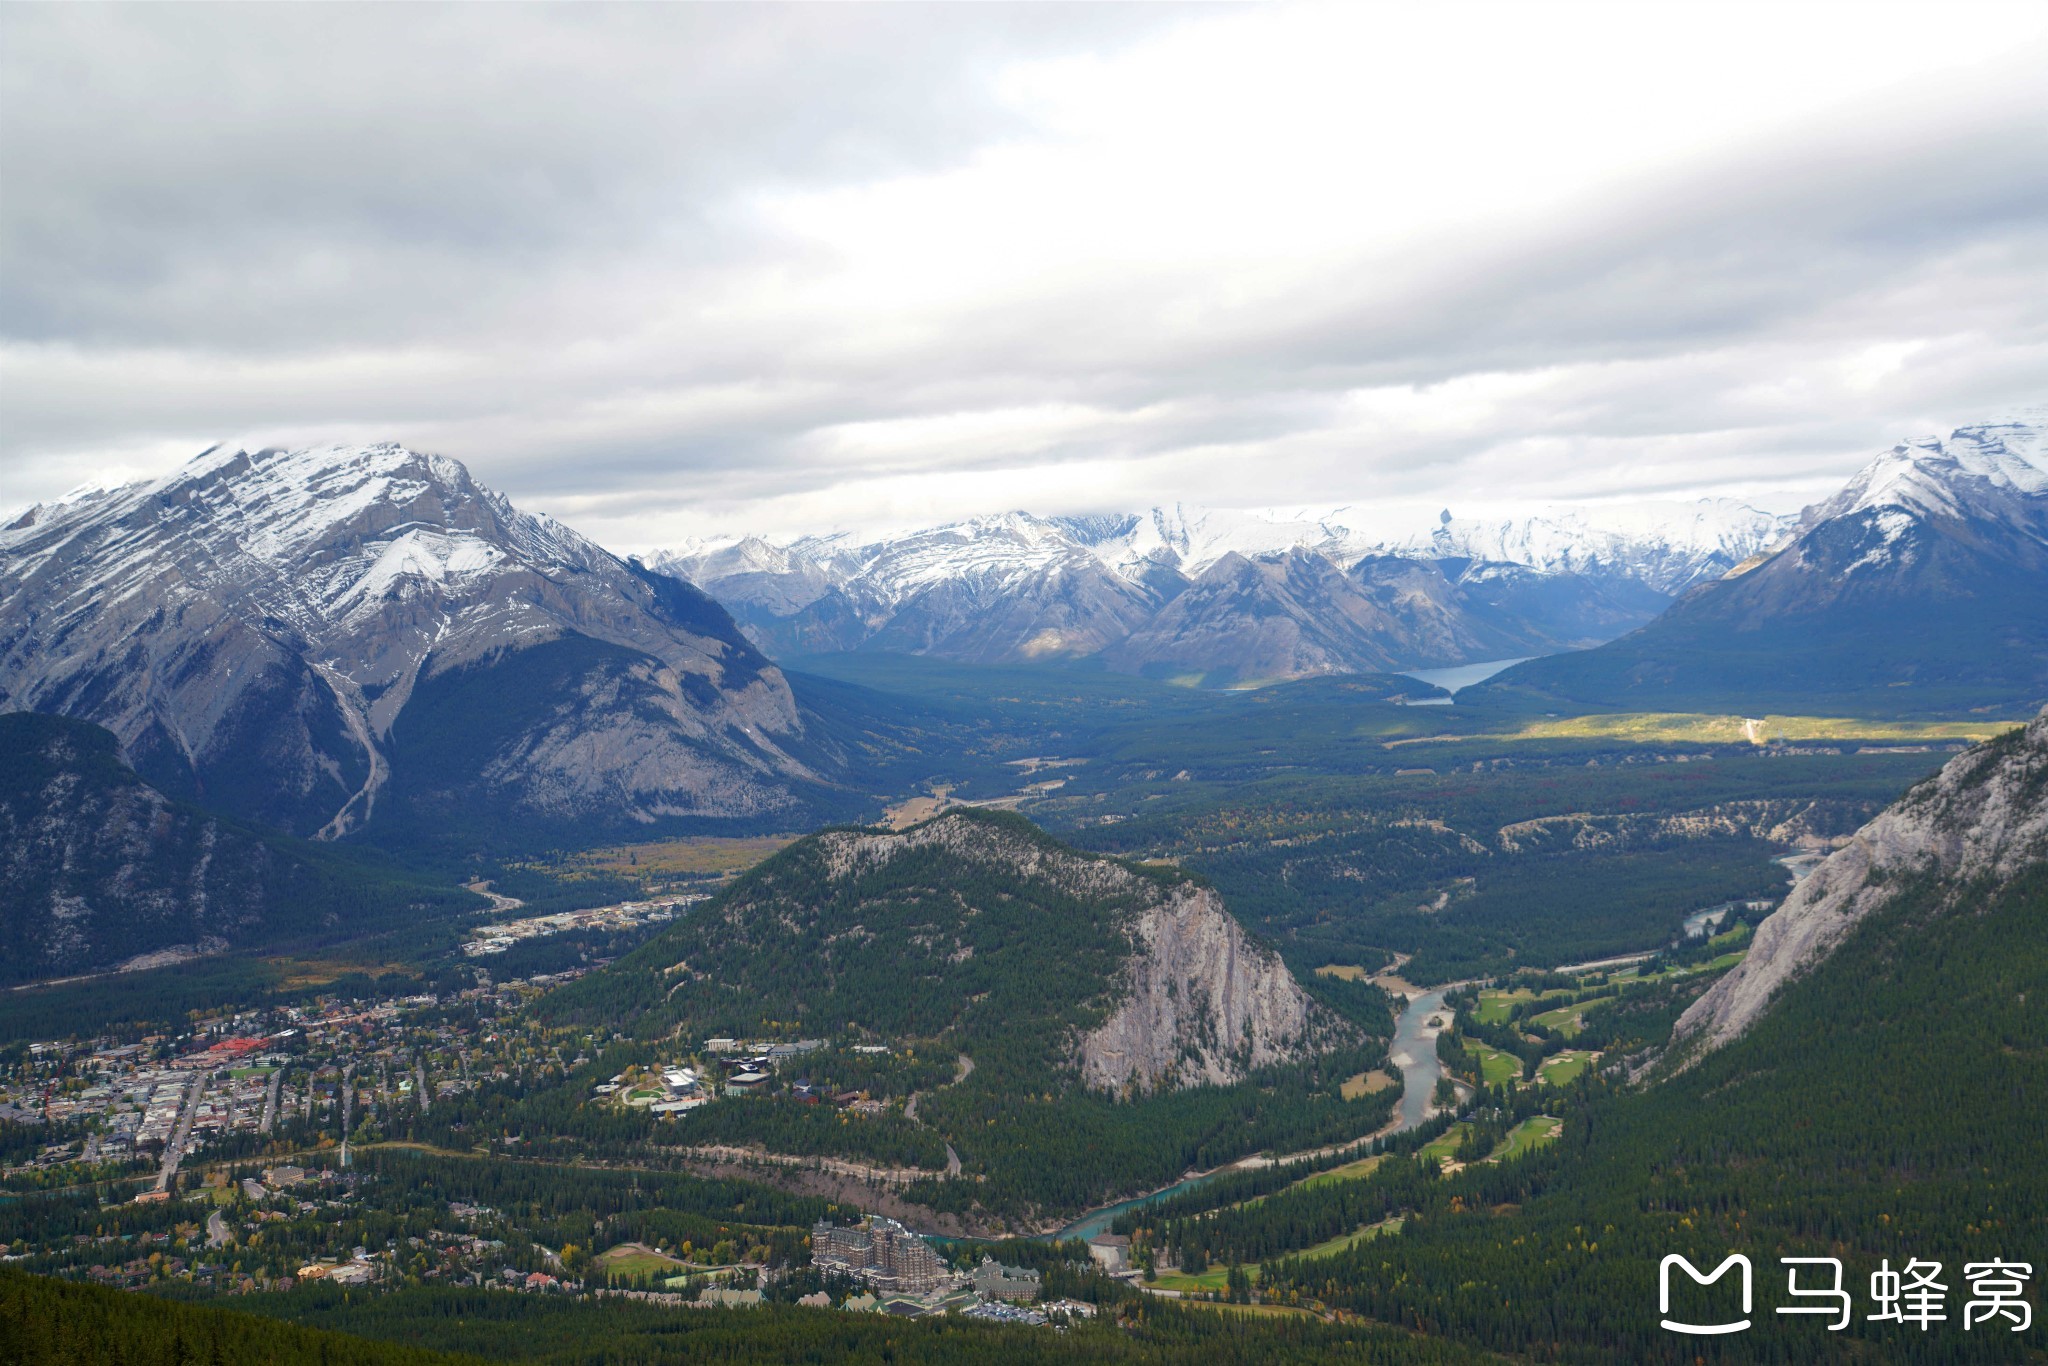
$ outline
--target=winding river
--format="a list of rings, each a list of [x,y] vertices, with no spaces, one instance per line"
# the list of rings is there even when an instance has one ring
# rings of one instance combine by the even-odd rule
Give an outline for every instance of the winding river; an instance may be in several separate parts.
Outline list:
[[[1444,1000],[1448,986],[1429,990],[1413,997],[1397,1019],[1388,1060],[1402,1072],[1403,1091],[1393,1124],[1379,1131],[1377,1136],[1403,1132],[1421,1125],[1428,1116],[1434,1092],[1442,1071],[1435,1044],[1438,1029],[1429,1027],[1431,1018],[1446,1018]],[[1097,1208],[1059,1231],[1059,1239],[1089,1239],[1106,1232],[1115,1219],[1126,1211],[1148,1206],[1193,1188],[1257,1159],[1248,1159],[1194,1175],[1149,1194]],[[1299,1154],[1276,1159],[1284,1162]]]

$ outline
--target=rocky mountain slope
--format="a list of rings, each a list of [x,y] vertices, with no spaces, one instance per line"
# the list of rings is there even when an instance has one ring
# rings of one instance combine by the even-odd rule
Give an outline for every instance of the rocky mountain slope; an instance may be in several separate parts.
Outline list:
[[[801,840],[750,873],[721,897],[614,966],[558,994],[558,1011],[628,1016],[643,1037],[760,1036],[788,1032],[972,1058],[981,1075],[1041,1090],[1074,1082],[1122,1094],[1237,1081],[1254,1068],[1300,1060],[1355,1037],[1353,1028],[1310,999],[1275,953],[1252,942],[1209,887],[1182,876],[1068,849],[1017,816],[962,809],[901,832],[833,829]]]
[[[1850,843],[1823,862],[1760,927],[1747,958],[1688,1008],[1675,1029],[1674,1046],[1713,1049],[1738,1037],[1757,1021],[1786,987],[1816,969],[1861,923],[1907,892],[1938,888],[1938,904],[1951,911],[1965,893],[1977,899],[2048,863],[2048,708],[2028,726],[1959,755],[1858,831]]]
[[[528,515],[474,481],[458,462],[389,444],[290,451],[211,449],[166,477],[31,509],[0,533],[0,706],[90,719],[115,733],[140,772],[167,792],[301,834],[341,835],[391,815],[421,824],[494,815],[540,824],[593,820],[624,826],[675,816],[751,817],[794,808],[817,771],[790,688],[716,604],[687,585],[620,560],[550,518]]]
[[[1175,505],[1129,515],[1050,518],[1014,513],[874,538],[843,534],[777,544],[754,536],[658,556],[657,567],[700,586],[732,610],[754,640],[776,655],[882,648],[985,663],[1099,655],[1115,669],[1229,681],[1396,667],[1424,667],[1570,648],[1606,639],[1655,615],[1676,591],[1724,571],[1777,538],[1783,520],[1725,500],[1594,509],[1547,509],[1521,517],[1456,519],[1447,511],[1426,526],[1387,526],[1367,509],[1230,511]]]
[[[1491,692],[1596,705],[1741,707],[1756,715],[1780,700],[1882,694],[1888,708],[2026,707],[2048,698],[2048,418],[2036,415],[1901,444],[1872,460],[1838,495],[1806,510],[1782,547],[1688,593],[1655,621],[1596,650],[1525,663],[1483,686]]]
[[[0,944],[0,980],[43,978],[210,952],[261,940],[364,929],[482,905],[480,898],[451,888],[419,885],[381,869],[353,866],[331,851],[294,845],[165,797],[142,781],[120,758],[114,735],[89,723],[25,713],[0,714]]]

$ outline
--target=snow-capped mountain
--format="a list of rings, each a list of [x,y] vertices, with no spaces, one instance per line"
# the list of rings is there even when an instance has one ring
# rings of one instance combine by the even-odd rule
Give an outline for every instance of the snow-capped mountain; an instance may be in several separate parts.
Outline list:
[[[1656,621],[1597,650],[1519,665],[1492,685],[1594,702],[1644,701],[1654,696],[1712,695],[1722,700],[1824,694],[1840,696],[1885,687],[1894,706],[1941,705],[1944,695],[2031,708],[2048,695],[2048,415],[2038,412],[1901,444],[1875,457],[1834,496],[1807,509],[1784,544],[1722,578],[1692,590]]]
[[[165,477],[33,508],[0,533],[0,708],[61,713],[107,726],[143,775],[162,789],[300,833],[346,834],[398,799],[421,815],[477,799],[533,819],[754,814],[792,804],[790,785],[813,776],[786,748],[803,733],[796,705],[780,673],[743,639],[723,609],[687,585],[620,560],[558,523],[520,512],[454,461],[386,444],[289,451],[211,449]]]
[[[1227,510],[1173,504],[1122,516],[1042,517],[1016,512],[877,537],[836,534],[777,544],[755,536],[658,556],[655,567],[695,583],[730,608],[752,638],[776,655],[881,648],[987,663],[1097,654],[1119,669],[1224,680],[1447,664],[1575,647],[1605,640],[1654,616],[1676,591],[1725,571],[1781,537],[1789,521],[1727,500],[1546,509],[1520,517],[1438,517],[1407,526],[1362,508]]]

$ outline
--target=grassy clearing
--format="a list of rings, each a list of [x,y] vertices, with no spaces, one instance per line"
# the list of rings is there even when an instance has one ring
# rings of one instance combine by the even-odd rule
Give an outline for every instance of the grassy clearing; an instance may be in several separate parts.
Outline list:
[[[1397,1216],[1376,1224],[1366,1226],[1351,1233],[1337,1236],[1304,1250],[1299,1255],[1304,1258],[1315,1258],[1340,1253],[1360,1243],[1388,1233],[1398,1232],[1404,1220]]]
[[[636,1244],[622,1244],[600,1255],[596,1260],[598,1267],[608,1275],[624,1278],[638,1278],[671,1273],[686,1268],[687,1263]]]
[[[1303,1178],[1288,1189],[1293,1190],[1309,1189],[1340,1182],[1361,1179],[1368,1175],[1384,1160],[1384,1156],[1373,1156]]]
[[[627,876],[668,874],[720,875],[745,871],[793,842],[796,836],[720,837],[696,836],[594,849],[578,854],[572,861],[577,868]]]
[[[1468,1051],[1480,1059],[1481,1078],[1487,1085],[1496,1085],[1509,1081],[1519,1079],[1522,1073],[1522,1065],[1519,1058],[1473,1040],[1468,1040],[1466,1046]]]
[[[1225,1302],[1189,1301],[1196,1307],[1229,1314],[1257,1317],[1316,1316],[1313,1311],[1302,1307],[1273,1304],[1236,1304]]]
[[[1550,1116],[1536,1116],[1522,1122],[1509,1132],[1500,1149],[1489,1157],[1490,1161],[1507,1161],[1534,1148],[1555,1140],[1562,1131],[1563,1120]]]
[[[317,959],[278,956],[263,960],[283,974],[278,984],[280,989],[326,986],[345,976],[360,974],[374,978],[389,975],[403,975],[411,971],[406,964],[386,961],[360,961],[343,958]]]
[[[1531,1017],[1531,1022],[1542,1026],[1567,1038],[1576,1037],[1583,1029],[1582,1012],[1591,1007],[1595,1002],[1587,1001],[1579,1005],[1561,1007]]]
[[[1677,743],[1725,744],[1777,740],[1800,741],[1895,741],[1899,742],[1982,741],[2022,723],[2018,721],[1910,721],[1766,714],[1754,728],[1747,723],[1751,718],[1728,715],[1646,712],[1529,719],[1510,732],[1485,738],[1520,739],[1592,738]]]
[[[1584,1051],[1566,1051],[1546,1060],[1538,1072],[1538,1080],[1546,1084],[1561,1086],[1568,1084],[1585,1071],[1591,1064],[1595,1055]]]
[[[1366,980],[1370,975],[1361,965],[1328,964],[1315,969],[1316,975],[1350,981]]]
[[[1525,988],[1518,988],[1511,991],[1492,989],[1483,991],[1480,995],[1474,1011],[1476,1018],[1483,1024],[1503,1024],[1508,1021],[1511,1009],[1517,1003],[1534,1000],[1536,994]]]
[[[1396,1079],[1382,1071],[1376,1069],[1358,1074],[1344,1081],[1340,1087],[1340,1096],[1346,1100],[1354,1100],[1394,1086]]]
[[[1442,1135],[1425,1145],[1416,1155],[1418,1160],[1432,1158],[1448,1161],[1452,1159],[1471,1127],[1468,1123],[1461,1122],[1454,1125]]]
[[[1146,1283],[1161,1289],[1171,1290],[1186,1294],[1226,1290],[1227,1286],[1228,1267],[1216,1264],[1198,1273],[1176,1272],[1160,1272],[1156,1281]],[[1258,1267],[1254,1265],[1244,1268],[1255,1283],[1258,1278]]]

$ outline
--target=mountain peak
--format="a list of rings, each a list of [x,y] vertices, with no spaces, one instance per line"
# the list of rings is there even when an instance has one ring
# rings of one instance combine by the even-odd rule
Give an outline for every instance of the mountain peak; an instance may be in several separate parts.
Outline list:
[[[1869,462],[1832,498],[1811,508],[1801,517],[1804,526],[1857,513],[1894,509],[1923,517],[1957,518],[1994,512],[2013,499],[2032,500],[2048,496],[2048,472],[2035,463],[2044,449],[2042,425],[2022,419],[1958,428],[1946,438],[1930,436],[1898,444]]]
[[[226,809],[303,833],[343,834],[367,820],[396,770],[394,724],[423,688],[439,694],[475,684],[496,667],[549,649],[551,680],[498,702],[495,715],[544,705],[548,687],[566,686],[587,712],[579,736],[584,740],[608,728],[620,748],[599,763],[586,742],[579,750],[577,727],[534,714],[525,749],[467,755],[467,782],[487,781],[502,798],[548,791],[559,813],[643,783],[649,820],[658,814],[735,814],[791,802],[782,778],[810,778],[777,744],[802,729],[782,678],[739,636],[728,615],[693,590],[630,566],[552,519],[523,512],[474,480],[460,462],[393,442],[260,450],[215,446],[162,477],[52,508],[0,533],[0,705],[76,716],[106,725],[148,780],[178,795],[240,793]]]

